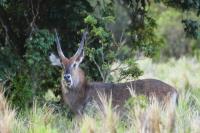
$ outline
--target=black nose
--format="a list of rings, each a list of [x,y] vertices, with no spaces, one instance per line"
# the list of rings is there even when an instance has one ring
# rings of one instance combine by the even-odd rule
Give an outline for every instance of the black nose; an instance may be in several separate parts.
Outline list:
[[[65,76],[64,74],[64,79],[68,81],[70,79],[70,75],[66,74]]]

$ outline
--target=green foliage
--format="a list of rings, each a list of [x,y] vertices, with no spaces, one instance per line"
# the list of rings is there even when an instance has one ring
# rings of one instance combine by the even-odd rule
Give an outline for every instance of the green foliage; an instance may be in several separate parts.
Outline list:
[[[86,53],[89,59],[87,61],[85,66],[90,66],[90,64],[95,65],[96,68],[94,70],[90,68],[88,72],[89,76],[96,80],[111,81],[114,79],[111,75],[111,71],[113,71],[111,67],[114,62],[118,62],[121,64],[125,63],[129,68],[126,69],[122,68],[117,68],[122,71],[121,73],[124,78],[130,76],[135,78],[141,75],[142,73],[138,68],[134,60],[130,61],[129,59],[135,57],[135,53],[139,51],[143,52],[148,56],[155,56],[161,45],[162,41],[154,32],[156,25],[155,20],[143,11],[140,10],[139,7],[133,7],[136,11],[132,10],[127,4],[122,5],[129,10],[127,10],[129,16],[128,17],[132,22],[132,23],[120,29],[119,21],[122,21],[118,17],[123,12],[114,12],[121,6],[117,3],[111,3],[108,1],[106,1],[103,6],[104,7],[102,10],[100,5],[92,5],[96,7],[94,13],[87,16],[84,21],[88,26],[90,34],[89,37],[86,50]],[[145,19],[139,20],[139,25],[136,25],[135,18],[132,18],[132,14],[138,15],[142,15]],[[116,33],[112,31],[113,29],[107,27],[112,27],[117,28],[124,33]],[[117,34],[121,34],[121,36],[117,36]],[[145,14],[139,14],[143,12]]]
[[[19,57],[15,55],[12,51],[13,50],[7,47],[3,47],[0,51],[1,52],[0,57],[0,81],[2,80],[4,81],[9,80],[13,78],[13,76],[15,76],[17,70],[19,70],[21,65],[19,65],[23,62],[19,59]]]
[[[140,108],[145,109],[147,108],[148,104],[148,100],[146,96],[141,95],[139,96],[134,96],[128,99],[128,101],[126,101],[125,106],[128,110],[130,110],[134,108],[139,106]]]
[[[112,55],[112,51],[111,53],[109,53],[110,49],[112,46],[110,39],[111,39],[111,33],[107,30],[105,28],[106,23],[105,23],[103,19],[99,19],[94,16],[90,15],[88,15],[84,20],[84,22],[89,26],[89,35],[88,44],[85,52],[89,59],[89,62],[85,64],[87,65],[92,63],[91,62],[95,65],[96,69],[94,69],[94,71],[98,70],[98,71],[97,75],[90,75],[93,79],[97,79],[105,81],[108,81],[110,75],[108,75],[108,74],[110,70],[110,66],[112,63],[114,59]],[[90,68],[90,72],[88,71],[86,72],[91,73],[91,69]]]
[[[32,36],[28,39],[27,40],[26,45],[25,43],[26,51],[27,51],[25,55],[25,59],[26,59],[29,66],[29,67],[33,67],[34,63],[37,67],[39,62],[40,65],[44,65],[42,63],[48,62],[48,53],[51,47],[54,43],[54,38],[52,34],[50,34],[48,30],[40,30],[37,32]]]
[[[198,54],[199,49],[198,40],[198,36],[199,32],[198,28],[194,29],[194,27],[190,28],[190,23],[188,25],[189,27],[187,28],[186,24],[183,23],[183,17],[185,21],[186,21],[190,19],[198,20],[198,17],[194,14],[196,13],[192,12],[183,13],[179,10],[169,7],[166,6],[162,4],[154,4],[150,7],[150,11],[154,19],[155,18],[156,18],[157,28],[155,31],[158,36],[163,39],[162,49],[160,49],[160,55],[158,54],[160,56],[156,56],[156,59],[160,61],[165,61],[171,57],[180,58],[185,55],[190,56],[195,55],[193,54]],[[192,21],[187,21],[189,22],[194,22]],[[186,31],[184,30],[188,30],[188,32]],[[189,29],[190,30],[190,34],[189,31]]]
[[[151,57],[156,56],[156,55],[163,44],[163,40],[156,34],[154,30],[158,27],[157,26],[155,19],[154,19],[147,14],[146,15],[144,19],[144,26],[138,27],[138,29],[129,32],[129,34],[132,39],[132,43],[133,47],[141,52],[141,51],[144,52],[145,55]]]
[[[113,39],[111,31],[110,31],[105,28],[106,24],[113,23],[114,19],[115,18],[110,16],[102,18],[109,18],[109,22],[105,19],[99,19],[94,16],[88,15],[84,20],[84,22],[90,26],[89,29],[90,34],[89,37],[88,41],[88,45],[86,49],[86,53],[89,58],[90,63],[90,65],[92,61],[98,70],[100,77],[101,75],[101,80],[106,81],[104,82],[111,81],[112,81],[112,77],[110,72],[113,71],[111,67],[114,62],[119,61],[122,63],[126,63],[127,62],[128,67],[131,67],[124,71],[123,72],[123,76],[126,77],[128,76],[137,77],[141,75],[141,71],[138,69],[136,63],[132,60],[133,61],[125,61],[129,59],[126,57],[130,57],[134,55],[130,50],[128,46],[127,45],[129,44],[123,45],[119,43],[113,43]],[[90,75],[94,78],[98,78],[99,77],[94,77],[97,75]],[[98,22],[100,23],[95,23]]]
[[[54,76],[55,75],[55,71],[53,71],[53,68],[49,67],[50,61],[49,63],[48,56],[51,48],[54,43],[54,36],[51,34],[50,34],[48,30],[40,30],[35,33],[28,39],[27,40],[25,45],[27,50],[26,49],[25,60],[27,64],[26,66],[30,75],[28,75],[28,77],[31,81],[33,92],[34,90],[35,95],[42,95],[46,90],[54,84],[51,83],[56,83],[56,80]]]
[[[84,22],[93,26],[97,24],[97,21],[93,16],[89,15],[84,19]]]
[[[180,9],[183,11],[191,11],[196,12],[196,15],[199,16],[200,14],[200,1],[198,0],[187,0],[181,1],[167,0],[163,0],[163,2],[167,5]],[[188,37],[192,37],[195,38],[199,37],[199,22],[198,20],[194,20],[191,18],[187,18],[189,19],[185,19],[182,21],[185,26],[185,30]]]
[[[197,15],[199,15],[200,11],[200,1],[196,0],[187,0],[181,1],[167,0],[163,0],[163,2],[171,6],[182,9],[183,10],[187,10],[185,11],[189,10],[193,10],[197,11]]]
[[[142,75],[143,74],[143,70],[142,72],[138,67],[137,64],[130,59],[126,61],[126,63],[129,67],[126,69],[122,69],[120,75],[121,73],[121,76],[125,78],[127,76],[129,76],[135,79]]]
[[[28,106],[32,104],[32,100],[36,97],[41,98],[48,89],[53,88],[54,88],[56,83],[58,83],[58,79],[56,79],[56,70],[51,67],[49,67],[50,63],[48,59],[48,56],[51,48],[54,43],[54,35],[50,34],[48,30],[39,30],[33,34],[29,39],[28,38],[25,45],[26,47],[26,53],[24,56],[24,60],[16,63],[16,67],[17,65],[18,67],[17,71],[13,74],[9,74],[11,75],[7,82],[11,82],[9,86],[10,86],[6,93],[8,97],[16,107],[20,109],[24,109]],[[6,69],[2,71],[8,71],[6,70],[10,68],[4,68]]]
[[[186,20],[181,21],[185,24],[185,26],[184,30],[186,31],[186,35],[189,37],[193,37],[197,39],[199,36],[199,32],[200,34],[199,29],[199,23],[197,21],[189,20],[188,19]]]
[[[154,32],[156,25],[155,20],[147,14],[144,15],[144,20],[140,20],[143,24],[136,26],[134,22],[127,26],[123,29],[119,29],[125,33],[119,33],[122,35],[118,38],[113,31],[112,33],[112,29],[106,27],[111,26],[115,27],[119,26],[117,21],[119,21],[117,17],[121,14],[114,13],[114,9],[110,8],[111,4],[104,3],[105,9],[104,7],[103,13],[96,14],[92,15],[88,15],[84,20],[84,21],[88,26],[90,34],[89,37],[86,50],[86,53],[89,58],[89,63],[86,63],[86,67],[87,66],[92,63],[96,67],[95,72],[99,73],[91,73],[94,75],[90,75],[93,79],[102,80],[106,82],[114,80],[111,75],[111,71],[113,71],[111,67],[114,62],[120,62],[120,64],[125,63],[129,68],[123,69],[125,68],[118,68],[121,72],[123,78],[130,76],[136,78],[142,74],[142,73],[138,68],[134,60],[130,61],[129,59],[134,57],[136,52],[140,51],[144,52],[145,55],[150,56],[155,56],[160,48],[162,44],[162,39],[157,36]],[[123,40],[129,40],[124,42],[119,38],[126,38]],[[117,8],[116,3],[113,3],[114,8]],[[94,70],[88,69],[90,70],[89,74]],[[108,14],[104,12],[111,12]],[[134,10],[133,13],[137,13]],[[122,5],[125,6],[129,5]],[[99,8],[95,9],[98,10]],[[128,10],[132,11],[131,9]]]
[[[12,87],[11,94],[9,98],[9,100],[11,100],[13,105],[15,105],[15,107],[19,109],[23,109],[27,107],[32,103],[33,95],[33,90],[31,88],[31,81],[28,80],[27,75],[17,75],[19,76],[15,76],[12,82]]]
[[[62,29],[66,29],[58,32],[64,36],[63,42],[67,42],[69,44],[68,47],[63,47],[63,51],[67,51],[67,55],[73,54],[76,48],[75,45],[79,40],[73,37],[77,35],[77,31],[83,27],[83,19],[87,13],[93,11],[90,5],[87,0],[77,1],[57,1],[53,0],[43,1],[27,1],[4,1],[0,6],[0,19],[2,20],[0,24],[0,81],[4,84],[7,89],[5,94],[12,100],[12,103],[20,108],[23,108],[32,102],[33,99],[37,98],[43,101],[43,95],[48,89],[52,89],[54,92],[61,93],[56,90],[58,89],[60,73],[57,69],[51,66],[48,57],[49,53],[53,51],[54,42],[54,38],[50,31],[53,28]],[[18,106],[20,102],[23,103],[19,106]]]

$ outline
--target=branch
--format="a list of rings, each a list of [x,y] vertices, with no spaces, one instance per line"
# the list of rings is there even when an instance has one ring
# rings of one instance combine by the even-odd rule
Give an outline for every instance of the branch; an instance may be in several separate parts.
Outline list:
[[[128,76],[120,76],[117,80],[117,82],[119,82],[126,78]]]
[[[128,75],[121,75],[121,71],[120,72],[120,74],[118,75],[120,75],[117,80],[117,82],[119,82],[123,79],[124,79],[128,77]],[[124,65],[121,63],[118,68],[120,68],[120,67],[122,68],[120,70],[124,69],[123,70],[129,69],[128,68],[128,66],[123,66],[121,67],[121,65]],[[115,70],[116,70],[116,69],[115,68]],[[126,79],[126,80],[127,80],[128,79]]]
[[[10,42],[11,40],[11,45],[12,43],[15,50],[16,53],[17,51],[17,54],[22,55],[23,50],[19,48],[19,49],[15,46],[20,45],[20,42],[18,37],[13,31],[11,27],[11,25],[9,21],[7,13],[3,7],[4,6],[0,5],[0,22],[2,26],[4,31],[5,31],[6,36],[5,38],[5,42],[9,40]]]
[[[17,38],[12,29],[9,22],[7,14],[2,5],[0,5],[0,22],[6,34],[6,36],[8,36],[11,40],[12,38],[13,43],[16,43],[18,41],[16,40]]]
[[[113,69],[112,68],[110,72],[113,72],[120,68],[123,63],[120,63],[118,66]]]
[[[105,82],[108,82],[108,78],[109,78],[111,74],[109,73],[111,73],[110,70],[110,69],[106,71],[105,76]]]
[[[105,80],[105,78],[103,72],[98,64],[94,58],[92,58],[93,61],[98,69],[99,72],[103,80],[104,82]]]
[[[37,31],[37,28],[36,21],[39,14],[39,12],[41,0],[38,0],[37,2],[37,6],[35,7],[35,11],[34,9],[33,0],[30,0],[31,12],[33,17],[32,18],[32,19],[30,23],[30,32],[29,36],[33,35],[31,34],[35,32],[36,29]]]

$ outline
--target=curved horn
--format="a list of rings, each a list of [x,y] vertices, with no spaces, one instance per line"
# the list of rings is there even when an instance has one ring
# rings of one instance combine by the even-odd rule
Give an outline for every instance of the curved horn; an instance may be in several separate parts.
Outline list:
[[[66,59],[66,58],[63,53],[61,48],[60,41],[58,37],[58,34],[56,29],[54,29],[54,31],[56,35],[56,41],[57,49],[59,56],[61,59],[62,60]]]
[[[80,55],[83,50],[83,48],[85,43],[86,37],[88,33],[86,29],[83,34],[82,39],[80,43],[80,45],[76,53],[75,53],[74,57],[78,57]]]

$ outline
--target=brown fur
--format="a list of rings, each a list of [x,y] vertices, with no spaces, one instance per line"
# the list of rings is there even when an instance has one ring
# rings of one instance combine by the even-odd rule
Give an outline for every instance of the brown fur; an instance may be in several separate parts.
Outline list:
[[[171,95],[175,93],[178,95],[176,89],[169,85],[159,80],[153,79],[149,79],[137,80],[129,82],[123,83],[112,83],[92,82],[87,82],[85,79],[84,72],[80,69],[78,67],[77,72],[77,78],[78,78],[82,79],[79,85],[75,88],[68,89],[67,84],[66,86],[65,81],[62,77],[61,85],[62,83],[62,92],[64,101],[70,108],[74,113],[78,114],[82,114],[82,112],[86,104],[92,100],[94,100],[98,103],[100,103],[100,101],[98,93],[104,93],[107,95],[105,96],[110,96],[112,93],[112,102],[113,106],[117,106],[120,108],[118,109],[123,108],[123,106],[126,100],[131,97],[131,96],[130,92],[128,88],[134,89],[132,90],[138,95],[146,95],[149,99],[152,95],[159,99],[158,100],[166,102],[166,98],[171,97]]]

